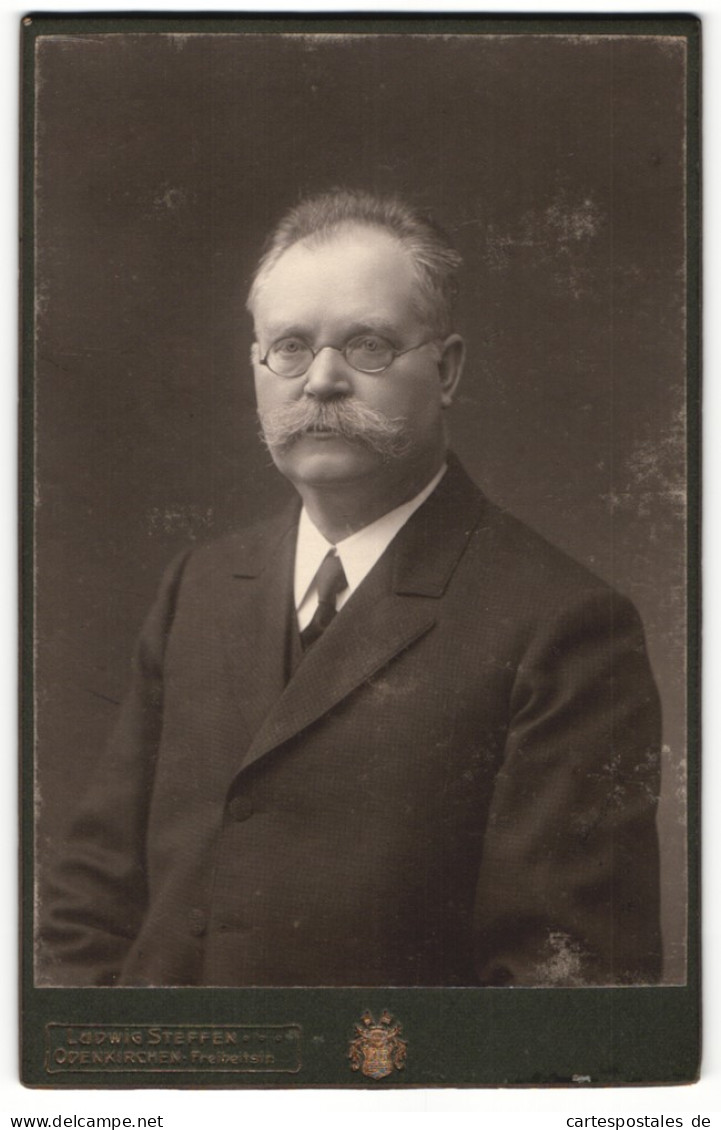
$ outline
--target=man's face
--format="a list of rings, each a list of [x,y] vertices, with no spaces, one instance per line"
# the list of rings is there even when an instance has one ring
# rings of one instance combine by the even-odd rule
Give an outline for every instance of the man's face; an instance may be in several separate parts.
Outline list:
[[[449,401],[458,374],[449,379],[444,343],[437,340],[419,310],[418,286],[409,252],[390,234],[378,229],[357,226],[345,228],[318,245],[297,243],[284,253],[269,273],[256,298],[254,314],[257,343],[252,353],[258,408],[275,463],[283,474],[298,485],[343,483],[369,476],[408,476],[438,469],[444,448],[442,409]],[[357,337],[384,337],[397,350],[413,349],[381,373],[356,372],[338,351]],[[339,412],[356,407],[377,413],[401,432],[391,449],[348,431],[343,435],[331,425],[334,405]],[[303,376],[278,376],[259,361],[279,339],[289,339],[291,351],[299,340],[320,351]],[[312,413],[329,406],[331,423],[322,428],[312,424],[286,444],[272,444],[273,414],[293,404]]]

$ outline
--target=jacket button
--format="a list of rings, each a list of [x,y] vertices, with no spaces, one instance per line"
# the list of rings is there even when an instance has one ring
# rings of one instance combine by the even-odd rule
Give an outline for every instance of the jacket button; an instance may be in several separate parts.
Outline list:
[[[247,820],[253,814],[253,808],[251,798],[246,795],[240,795],[233,798],[228,807],[229,814],[235,820],[239,822]]]
[[[201,909],[195,908],[189,911],[188,920],[190,933],[194,936],[200,937],[205,933],[207,922],[205,913]]]

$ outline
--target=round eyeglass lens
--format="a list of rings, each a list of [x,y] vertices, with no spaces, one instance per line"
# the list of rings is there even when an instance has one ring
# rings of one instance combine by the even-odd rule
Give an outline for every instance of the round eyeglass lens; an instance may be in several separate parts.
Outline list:
[[[349,342],[344,351],[346,359],[351,366],[357,370],[365,372],[372,372],[381,371],[387,368],[392,364],[395,354],[394,348],[386,339],[374,335],[360,337]]]
[[[313,353],[309,346],[300,340],[292,339],[283,339],[273,344],[269,350],[267,362],[272,371],[278,375],[290,377],[300,375],[305,372],[312,362],[313,358]]]

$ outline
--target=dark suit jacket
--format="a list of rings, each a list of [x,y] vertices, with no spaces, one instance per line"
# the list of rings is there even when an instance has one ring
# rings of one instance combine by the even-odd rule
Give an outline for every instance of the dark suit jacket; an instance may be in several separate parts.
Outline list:
[[[658,701],[637,616],[629,601],[486,500],[454,461],[440,487],[413,516],[316,645],[300,660],[290,596],[297,511],[186,555],[170,568],[139,642],[132,689],[106,756],[65,846],[44,937],[46,982],[62,984],[181,985],[580,985],[654,981],[660,974],[656,809],[660,742]]]

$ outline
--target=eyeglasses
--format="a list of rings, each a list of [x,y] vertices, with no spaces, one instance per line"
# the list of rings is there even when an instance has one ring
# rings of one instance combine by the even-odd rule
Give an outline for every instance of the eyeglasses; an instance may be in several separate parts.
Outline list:
[[[352,338],[342,347],[324,345],[315,350],[301,338],[295,337],[281,338],[271,345],[266,355],[259,363],[278,376],[289,378],[297,377],[305,374],[319,353],[325,348],[337,350],[354,370],[364,373],[379,373],[388,369],[398,357],[421,348],[436,339],[427,339],[405,350],[398,350],[386,339],[378,335],[366,334]]]

